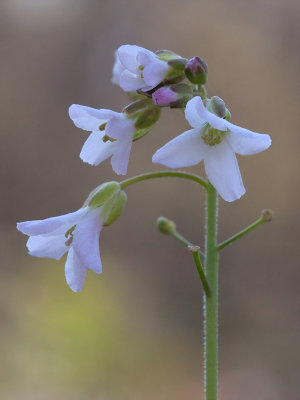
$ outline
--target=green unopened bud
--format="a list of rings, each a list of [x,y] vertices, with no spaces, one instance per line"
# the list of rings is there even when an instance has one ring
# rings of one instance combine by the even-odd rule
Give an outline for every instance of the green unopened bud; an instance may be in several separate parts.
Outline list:
[[[268,209],[266,209],[262,211],[261,215],[261,219],[265,222],[270,222],[272,220],[273,214],[272,210]]]
[[[208,70],[207,65],[205,61],[199,57],[193,57],[186,63],[185,70],[186,77],[193,83],[195,84],[199,84],[204,85],[207,81],[207,74]]]
[[[213,96],[210,100],[210,107],[212,112],[216,115],[221,118],[224,118],[226,115],[226,108],[225,103],[221,98],[217,96]]]
[[[144,98],[135,101],[126,106],[122,111],[128,115],[129,117],[134,116],[138,113],[151,105],[151,98]]]
[[[157,226],[160,232],[166,234],[170,234],[176,230],[176,224],[172,221],[162,216],[157,219]]]
[[[160,116],[161,112],[160,108],[158,107],[149,107],[139,113],[136,119],[135,126],[138,129],[145,129],[149,128],[155,124],[158,120]]]
[[[121,191],[119,195],[115,196],[110,204],[107,205],[108,210],[104,223],[105,227],[110,225],[117,220],[122,213],[126,204],[127,200],[127,196],[125,192]],[[103,210],[104,215],[106,210]]]
[[[107,182],[95,188],[89,195],[84,204],[84,206],[88,206],[92,208],[96,208],[101,206],[120,191],[120,185],[118,182],[112,181],[111,182]]]

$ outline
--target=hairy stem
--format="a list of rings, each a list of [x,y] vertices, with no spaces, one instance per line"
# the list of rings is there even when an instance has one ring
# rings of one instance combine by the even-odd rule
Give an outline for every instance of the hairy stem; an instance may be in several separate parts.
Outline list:
[[[204,317],[205,315],[204,336],[205,364],[205,380],[206,400],[218,400],[218,259],[217,236],[217,195],[216,191],[212,185],[208,183],[206,198],[206,276],[210,290],[210,296],[204,295]]]

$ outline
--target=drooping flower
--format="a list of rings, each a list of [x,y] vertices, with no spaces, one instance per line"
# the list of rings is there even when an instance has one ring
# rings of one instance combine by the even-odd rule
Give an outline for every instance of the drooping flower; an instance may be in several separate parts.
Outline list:
[[[124,91],[135,91],[140,89],[143,91],[147,91],[152,89],[162,82],[165,77],[167,76],[171,69],[171,68],[166,61],[162,60],[153,52],[141,47],[134,45],[123,45],[116,51],[116,59],[113,71],[113,82],[119,84]]]
[[[28,221],[17,223],[17,229],[26,235],[30,236],[27,242],[27,246],[29,254],[37,257],[59,259],[68,251],[65,267],[65,274],[66,280],[71,289],[76,292],[81,290],[84,284],[86,273],[88,269],[92,270],[98,274],[102,273],[102,266],[99,249],[99,242],[100,232],[103,226],[109,225],[117,219],[125,206],[126,196],[117,182],[109,182],[106,184],[102,185],[91,193],[83,207],[74,212],[59,216],[40,220]]]
[[[256,133],[233,124],[227,120],[229,113],[221,99],[215,98],[209,103],[210,107],[215,113],[209,111],[204,105],[200,97],[197,96],[188,102],[185,111],[185,116],[187,120],[193,128],[176,137],[161,148],[153,155],[152,161],[173,168],[196,165],[203,160],[207,177],[223,199],[230,202],[240,198],[245,192],[245,191],[235,153],[243,155],[248,155],[258,153],[267,149],[271,144],[271,140],[269,135]]]
[[[92,132],[84,144],[80,154],[80,157],[83,161],[92,165],[97,165],[111,156],[111,164],[114,171],[118,174],[126,175],[127,171],[133,137],[136,131],[135,124],[135,120],[131,119],[124,113],[120,113],[105,109],[96,109],[80,105],[74,104],[69,107],[69,116],[77,127],[90,132]]]
[[[17,229],[26,235],[30,236],[27,242],[27,247],[30,255],[38,257],[45,257],[59,259],[68,251],[65,267],[65,274],[66,280],[71,289],[76,292],[81,290],[84,284],[87,269],[91,269],[98,274],[102,272],[102,267],[99,250],[99,237],[103,222],[101,218],[101,208],[90,210],[88,206],[74,212],[56,217],[40,220],[21,222],[17,224]]]

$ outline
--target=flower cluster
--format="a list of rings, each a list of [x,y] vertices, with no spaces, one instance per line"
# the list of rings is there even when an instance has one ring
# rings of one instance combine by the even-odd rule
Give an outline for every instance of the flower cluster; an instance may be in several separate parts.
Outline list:
[[[172,168],[194,166],[203,160],[208,179],[225,201],[233,201],[239,199],[245,192],[235,153],[243,155],[255,154],[267,149],[271,143],[269,135],[253,132],[230,123],[231,115],[222,99],[216,96],[208,99],[205,85],[208,71],[207,64],[199,57],[194,57],[189,60],[167,50],[153,52],[135,45],[123,45],[116,51],[112,82],[120,86],[134,101],[128,105],[120,112],[104,109],[98,109],[76,104],[70,106],[69,115],[75,126],[90,133],[81,150],[80,157],[83,161],[96,166],[110,157],[112,167],[116,174],[126,175],[133,142],[141,138],[150,131],[158,120],[163,107],[180,108],[185,111],[185,118],[192,128],[176,137],[154,153],[152,161]],[[66,265],[66,279],[71,288],[76,291],[82,288],[87,268],[99,274],[102,270],[98,244],[101,228],[119,216],[125,203],[125,194],[116,183],[111,183],[94,190],[83,207],[72,213],[43,220],[18,223],[17,228],[23,233],[30,236],[27,245],[30,254],[39,257],[49,257],[59,259],[68,251]]]

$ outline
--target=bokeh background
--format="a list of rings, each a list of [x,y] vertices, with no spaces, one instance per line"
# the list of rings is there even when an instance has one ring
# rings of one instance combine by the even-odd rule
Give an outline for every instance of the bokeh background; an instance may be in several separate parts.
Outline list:
[[[78,155],[87,134],[74,126],[66,113],[70,104],[75,103],[118,110],[128,103],[126,95],[110,82],[114,50],[124,43],[136,44],[154,50],[166,47],[188,58],[198,54],[207,61],[209,68],[208,95],[220,95],[231,111],[234,122],[253,130],[271,134],[274,143],[267,152],[249,157],[240,157],[239,162],[247,192],[242,199],[234,203],[220,202],[219,239],[224,239],[255,220],[263,208],[272,208],[275,215],[274,222],[264,225],[224,251],[221,257],[220,280],[220,391],[222,400],[296,400],[299,392],[299,122],[299,3],[295,0],[190,0],[140,1],[62,0],[2,0],[0,4],[1,57],[0,68],[1,92],[1,175],[0,384],[0,398],[10,400],[86,399],[129,400],[141,399],[174,400],[203,398],[202,357],[202,291],[191,257],[179,244],[157,232],[155,221],[160,214],[176,220],[178,230],[191,241],[203,245],[204,193],[193,183],[172,180],[150,181],[128,188],[128,203],[126,211],[116,223],[102,232],[100,243],[104,271],[102,275],[88,274],[84,290],[75,295],[64,282],[64,262],[33,258],[26,254],[26,238],[14,229],[16,221],[45,218],[76,210],[91,190],[104,181],[116,179],[108,161],[97,167],[91,167],[81,162]],[[134,144],[128,176],[160,168],[151,164],[151,156],[156,149],[188,127],[180,111],[165,110],[160,121],[148,136]],[[189,170],[203,174],[201,165]]]

